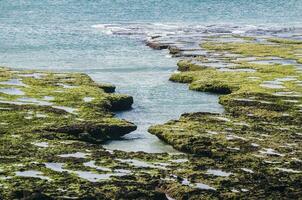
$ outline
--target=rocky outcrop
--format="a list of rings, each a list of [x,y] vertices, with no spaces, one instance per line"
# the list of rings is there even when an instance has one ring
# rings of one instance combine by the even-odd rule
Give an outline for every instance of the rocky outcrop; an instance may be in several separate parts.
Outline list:
[[[113,111],[130,109],[133,102],[133,98],[127,95],[115,94],[108,94],[114,92],[115,87],[111,85],[101,84],[96,84],[91,78],[84,74],[40,72],[14,71],[5,68],[1,68],[1,80],[3,84],[0,84],[1,100],[0,104],[7,109],[0,117],[8,126],[5,130],[12,134],[23,131],[44,132],[52,132],[66,134],[78,139],[93,142],[103,142],[110,139],[115,139],[120,137],[135,130],[137,126],[124,120],[114,118]],[[14,85],[13,81],[11,86],[10,80],[14,80],[19,85]],[[19,92],[16,94],[10,92],[10,90]]]
[[[200,91],[222,94],[219,101],[225,108],[225,113],[221,114],[205,113],[192,113],[184,114],[177,120],[173,120],[161,125],[154,125],[149,128],[149,132],[181,151],[194,155],[194,166],[191,172],[184,172],[188,178],[184,182],[200,180],[204,182],[216,176],[211,184],[216,186],[214,191],[207,186],[208,191],[196,192],[198,194],[211,199],[216,198],[228,199],[241,198],[282,198],[286,199],[297,198],[302,195],[301,186],[298,180],[302,178],[301,157],[301,131],[302,109],[301,66],[298,64],[301,58],[294,52],[302,48],[300,41],[276,40],[269,40],[272,44],[268,43],[262,44],[250,39],[246,43],[226,42],[218,42],[204,43],[201,47],[208,52],[208,57],[199,59],[193,57],[188,60],[183,60],[178,63],[180,73],[173,74],[170,79],[176,82],[189,83],[190,89]],[[177,184],[163,188],[173,197],[177,199],[183,197]],[[195,171],[211,168],[216,170],[208,170],[208,176]],[[183,194],[191,193],[190,189],[184,190]],[[190,198],[196,198],[193,193]],[[297,64],[289,64],[285,62],[295,63]],[[282,64],[273,63],[278,61]]]

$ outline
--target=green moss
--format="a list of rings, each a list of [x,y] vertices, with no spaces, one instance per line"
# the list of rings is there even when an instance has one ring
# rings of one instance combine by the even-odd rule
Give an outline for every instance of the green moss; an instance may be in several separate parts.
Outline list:
[[[15,71],[5,68],[0,68],[0,82],[16,79],[21,79],[27,86],[1,84],[0,89],[13,87],[22,90],[25,94],[20,96],[1,93],[0,132],[0,199],[55,199],[66,198],[93,199],[166,199],[165,193],[176,199],[244,199],[249,198],[296,199],[301,196],[301,140],[301,86],[301,77],[294,66],[252,64],[220,56],[215,58],[236,64],[226,72],[200,66],[189,67],[185,71],[171,75],[171,80],[190,83],[190,89],[221,93],[220,102],[227,110],[222,114],[200,113],[183,114],[179,120],[174,120],[162,125],[151,126],[150,132],[187,154],[180,154],[109,151],[103,148],[99,143],[108,139],[113,139],[128,131],[136,129],[133,124],[114,117],[113,110],[128,109],[133,100],[130,96],[107,93],[112,91],[113,86],[104,86],[111,89],[106,91],[102,85],[94,83],[89,77],[83,74],[57,73],[29,71]],[[36,170],[51,180],[37,178],[16,176],[17,171]],[[37,100],[53,103],[53,105],[36,105],[38,102],[22,105],[11,104],[13,101],[20,102],[20,97],[33,98]],[[261,86],[266,81],[270,81],[281,78],[290,79],[282,82],[283,88],[268,88]],[[285,49],[291,49],[283,55],[298,57],[292,53],[299,51],[294,44],[279,44]],[[62,163],[63,173],[46,167],[45,163]],[[83,178],[79,172],[97,177],[101,175],[111,177],[94,181]],[[196,57],[189,61],[184,61],[185,66],[196,61],[208,62],[213,58]],[[58,156],[71,153],[81,152],[82,156],[78,157]],[[225,176],[214,175],[210,170],[223,170]],[[72,113],[55,106],[63,106],[77,109]],[[238,72],[237,69],[253,69],[253,72]],[[121,170],[128,170],[126,174],[115,174]],[[248,53],[254,52],[259,53],[256,49],[251,49]],[[245,49],[242,55],[246,56],[247,48],[239,47]],[[33,73],[37,73],[35,77],[27,77]],[[228,45],[224,44],[223,53]],[[260,48],[256,45],[248,48]],[[216,53],[221,51],[210,50]],[[237,50],[231,49],[230,53]]]
[[[248,41],[253,41],[257,38],[249,36],[236,35],[232,35],[232,37],[236,38],[240,38],[245,40]]]
[[[302,44],[302,41],[294,40],[287,39],[275,38],[268,38],[270,39],[266,39],[270,42],[285,44]]]
[[[173,162],[173,160],[183,159],[188,156],[181,154],[170,155],[166,153],[151,154],[140,152],[109,151],[103,148],[100,143],[110,139],[115,139],[131,131],[135,130],[136,126],[129,122],[114,117],[113,110],[129,109],[133,101],[132,97],[125,95],[108,93],[86,75],[80,74],[27,71],[14,71],[7,68],[0,68],[0,147],[0,199],[62,199],[67,198],[90,199],[166,199],[164,192],[159,191],[159,187],[167,184],[163,179],[177,168],[187,169],[187,164]],[[7,94],[8,90],[2,90],[6,88],[14,88],[22,91],[21,95]],[[30,176],[26,177],[17,174],[26,172]],[[31,174],[33,170],[37,173],[35,177]],[[182,174],[183,177],[189,174]]]
[[[2,68],[1,76],[3,81],[17,80],[18,84],[8,82],[1,84],[0,88],[15,89],[19,90],[21,95],[11,94],[5,92],[0,94],[2,99],[1,106],[5,108],[4,112],[1,112],[0,117],[2,123],[8,124],[3,127],[3,131],[12,133],[24,131],[48,131],[65,133],[83,139],[79,134],[87,132],[90,140],[102,141],[118,137],[135,130],[136,126],[126,121],[114,118],[110,111],[129,109],[133,102],[132,97],[116,94],[107,94],[104,90],[100,89],[100,85],[95,84],[90,77],[84,74],[57,73],[47,72],[21,71],[12,71],[8,69]]]
[[[263,57],[272,56],[290,59],[293,59],[298,60],[302,58],[300,58],[294,54],[295,51],[302,48],[301,44],[274,45],[270,45],[258,43],[221,43],[210,42],[206,43],[202,43],[201,47],[209,50],[222,51],[229,51],[233,53],[236,53],[241,54],[245,56],[250,56]]]
[[[218,99],[225,109],[224,114],[202,113],[194,113],[184,114],[177,120],[173,120],[161,125],[150,126],[149,131],[178,150],[194,155],[194,159],[186,170],[179,169],[179,175],[189,174],[190,181],[205,183],[217,189],[211,193],[207,193],[206,197],[226,199],[241,198],[296,198],[301,195],[300,184],[296,184],[302,175],[301,163],[301,135],[302,129],[301,125],[302,115],[301,109],[302,101],[302,89],[301,85],[302,77],[295,65],[263,64],[252,64],[247,61],[242,61],[221,56],[221,54],[232,53],[240,54],[243,58],[270,59],[277,57],[297,60],[302,59],[295,53],[302,47],[298,42],[281,41],[276,45],[264,44],[251,42],[247,43],[226,43],[212,42],[204,43],[201,47],[209,51],[210,59],[233,63],[234,67],[228,67],[226,71],[213,68],[200,66],[198,70],[188,68],[172,75],[170,80],[183,83],[189,83],[189,88],[193,90],[224,94]],[[199,199],[201,194],[195,192],[191,187],[183,188],[174,183],[163,188],[177,198],[181,198],[185,194],[189,194],[192,199]],[[208,167],[233,173],[229,178],[221,178],[207,174],[203,170],[210,168]],[[187,61],[181,61],[188,66],[195,62],[194,58]],[[251,69],[246,72],[238,71],[238,69]]]
[[[177,63],[178,69],[178,70],[183,72],[184,71],[196,71],[204,69],[206,67],[199,66],[201,65],[194,64],[186,60],[181,60]]]

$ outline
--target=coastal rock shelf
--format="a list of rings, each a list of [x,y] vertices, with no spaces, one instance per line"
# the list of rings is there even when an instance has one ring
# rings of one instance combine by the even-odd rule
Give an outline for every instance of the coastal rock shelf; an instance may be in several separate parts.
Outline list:
[[[150,127],[149,131],[176,149],[186,153],[156,153],[113,151],[103,148],[102,143],[107,140],[116,139],[136,129],[135,125],[124,120],[115,118],[113,111],[129,109],[133,101],[132,97],[114,93],[114,86],[97,84],[85,74],[73,73],[56,73],[41,71],[16,71],[6,68],[0,69],[0,199],[164,199],[226,199],[255,198],[296,199],[301,196],[302,162],[301,146],[302,132],[302,104],[301,45],[299,41],[279,39],[259,39],[251,37],[227,36],[210,37],[201,44],[193,54],[177,55],[180,59],[178,66],[179,71],[171,76],[170,81],[189,83],[192,90],[222,94],[220,102],[226,110],[223,114],[198,112],[184,114],[177,120]],[[179,48],[171,39],[170,54],[177,54]],[[195,51],[190,49],[180,51]]]
[[[118,184],[107,185],[103,192],[95,190],[93,183],[99,180],[109,180],[111,176],[123,176],[129,173],[124,170],[112,169],[112,173],[106,172],[102,174],[93,171],[95,165],[85,165],[79,161],[92,159],[92,157],[111,160],[113,156],[99,145],[92,145],[92,143],[99,143],[111,139],[118,138],[136,129],[135,125],[127,121],[115,118],[111,110],[122,110],[129,109],[133,102],[132,97],[119,94],[112,94],[114,86],[94,83],[91,78],[84,74],[74,73],[60,73],[28,71],[16,71],[6,68],[0,68],[0,162],[0,199],[45,199],[70,198],[74,197],[85,198],[92,196],[103,199],[110,198],[105,195],[106,189]],[[149,192],[147,196],[156,196],[156,193]],[[85,167],[92,170],[83,170]],[[136,180],[135,184],[140,184]],[[132,183],[127,185],[131,187]]]
[[[206,198],[230,198],[241,197],[295,199],[301,197],[302,163],[302,125],[302,79],[301,68],[302,58],[300,53],[302,48],[301,41],[287,39],[271,38],[262,39],[260,43],[256,37],[240,37],[242,41],[237,41],[239,36],[222,36],[229,39],[221,41],[221,35],[202,42],[198,50],[202,54],[191,56],[184,56],[183,52],[189,52],[174,44],[165,48],[170,48],[170,53],[182,58],[178,64],[179,72],[173,74],[169,80],[189,84],[189,89],[220,94],[220,102],[226,109],[225,114],[201,113],[191,113],[183,114],[179,120],[173,120],[161,125],[150,126],[149,132],[181,151],[194,155],[193,169],[190,173],[184,172],[189,181],[196,180],[203,182],[210,179],[201,170],[213,168],[222,170],[230,174],[224,177],[218,175],[210,184],[215,190],[203,190],[199,197]],[[179,188],[167,187],[166,189],[173,198],[181,199]],[[216,62],[215,66],[208,65]],[[188,51],[196,51],[192,49]]]
[[[195,194],[200,190],[215,190],[207,181],[203,182],[188,180],[185,174],[179,173],[179,169],[186,171],[191,162],[192,157],[179,153],[175,154],[113,151],[105,149],[101,145],[103,141],[117,138],[136,129],[136,125],[114,117],[113,110],[130,109],[133,99],[127,95],[113,94],[114,87],[109,85],[97,84],[84,74],[72,73],[56,73],[41,71],[16,71],[6,68],[1,68],[0,75],[0,110],[0,199],[111,199],[169,199],[164,188],[173,185],[180,188],[187,187]]]
[[[7,134],[30,133],[54,138],[61,137],[65,137],[71,139],[78,139],[93,142],[102,142],[106,140],[119,137],[136,129],[135,125],[129,122],[115,118],[110,111],[115,110],[129,109],[133,102],[132,97],[124,95],[107,93],[114,91],[114,87],[109,85],[103,85],[94,83],[87,75],[82,74],[39,72],[13,71],[6,68],[0,68],[0,82],[1,132]]]

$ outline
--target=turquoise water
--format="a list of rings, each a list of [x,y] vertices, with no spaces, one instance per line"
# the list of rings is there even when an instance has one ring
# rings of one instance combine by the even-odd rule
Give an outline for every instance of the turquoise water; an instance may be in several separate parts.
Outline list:
[[[188,0],[184,1],[176,0],[155,0],[151,1],[127,0],[54,0],[50,1],[40,0],[17,1],[1,0],[0,5],[0,65],[28,69],[43,69],[59,71],[76,71],[85,72],[92,76],[96,81],[114,83],[118,88],[118,92],[126,93],[131,95],[135,98],[134,110],[118,113],[119,117],[135,122],[138,126],[138,130],[126,136],[123,140],[110,142],[105,146],[112,149],[135,150],[141,150],[152,152],[173,151],[171,147],[163,144],[155,137],[147,133],[147,129],[150,125],[178,118],[181,113],[199,111],[223,112],[223,108],[218,103],[218,97],[214,95],[189,91],[186,85],[172,83],[168,81],[168,77],[176,68],[176,60],[168,57],[166,51],[155,51],[145,46],[143,41],[149,35],[156,33],[181,33],[185,29],[196,34],[206,33],[208,29],[213,32],[229,31],[235,33],[240,32],[277,34],[276,33],[284,34],[293,30],[300,32],[302,13],[302,0],[269,0],[265,1],[253,0]]]

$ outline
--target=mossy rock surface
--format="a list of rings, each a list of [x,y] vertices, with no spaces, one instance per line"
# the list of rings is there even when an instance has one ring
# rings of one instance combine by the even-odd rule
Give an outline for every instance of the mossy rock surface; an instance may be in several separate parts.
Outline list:
[[[188,190],[195,191],[197,197],[201,195],[195,185],[185,185],[181,182],[187,175],[178,173],[178,169],[187,169],[189,157],[184,154],[153,153],[113,151],[102,148],[102,143],[108,140],[117,139],[137,128],[134,124],[115,117],[111,111],[129,109],[133,101],[132,97],[125,95],[113,94],[113,86],[105,86],[112,89],[102,89],[104,84],[96,84],[86,74],[56,73],[41,71],[19,71],[1,67],[0,75],[0,199],[104,199],[146,199],[163,200],[167,199],[165,188],[175,185],[183,190],[182,197]]]
[[[178,64],[180,72],[173,74],[169,80],[189,84],[190,89],[200,91],[221,94],[219,102],[225,107],[225,112],[221,114],[207,113],[190,113],[184,114],[177,120],[173,120],[161,125],[153,125],[148,131],[179,150],[194,155],[193,170],[189,176],[193,179],[205,179],[205,176],[196,171],[211,168],[218,169],[231,173],[227,178],[217,178],[212,184],[218,189],[214,192],[206,192],[205,198],[214,199],[218,196],[223,199],[244,198],[279,199],[299,199],[302,194],[301,184],[302,176],[302,125],[302,67],[299,63],[302,55],[296,52],[302,51],[301,41],[270,38],[262,43],[253,38],[243,39],[247,42],[219,42],[212,38],[210,42],[205,42],[200,45],[202,50],[208,51],[206,58],[201,59],[195,58],[181,60]],[[165,189],[173,196],[179,198],[176,188],[169,187]]]
[[[129,131],[134,130],[136,126],[131,123],[114,117],[113,110],[129,109],[133,99],[129,96],[113,94],[114,86],[94,83],[86,74],[72,74],[30,71],[16,71],[1,67],[0,144],[0,199],[159,199],[245,199],[299,199],[301,195],[301,151],[301,76],[296,65],[287,65],[250,63],[246,59],[256,50],[246,51],[250,48],[259,48],[256,38],[242,37],[243,41],[249,44],[249,48],[236,49],[240,44],[228,43],[213,43],[214,36],[206,49],[208,55],[191,58],[184,63],[193,63],[195,67],[173,75],[171,80],[190,84],[190,89],[221,93],[220,102],[226,109],[224,114],[202,113],[193,113],[183,114],[179,120],[174,120],[162,125],[151,126],[150,131],[179,150],[188,153],[154,153],[114,151],[104,149],[101,145],[103,141],[117,138]],[[272,45],[274,49],[274,55],[299,62],[299,50],[297,42],[279,42],[269,41],[265,44],[261,44],[262,49],[272,49],[263,45]],[[208,67],[213,59],[227,63],[227,70]],[[265,51],[266,56],[255,55],[256,60],[271,60]],[[281,55],[278,46],[289,51]],[[239,54],[238,58],[230,58],[226,54]],[[168,44],[157,44],[161,48],[166,48]],[[274,88],[262,87],[269,85],[279,85]]]
[[[117,158],[95,143],[101,143],[105,141],[118,138],[136,129],[134,124],[124,120],[116,118],[112,112],[114,110],[123,110],[130,109],[133,102],[132,96],[113,94],[115,86],[95,83],[88,75],[77,73],[59,73],[40,71],[22,71],[5,68],[0,68],[0,164],[0,199],[66,199],[70,198],[85,199],[126,199],[130,198],[137,199],[141,197],[148,199],[161,199],[164,194],[155,190],[155,182],[150,175],[141,176],[139,181],[127,172],[117,172],[108,168],[109,172],[99,169],[99,174],[96,165],[86,166],[82,164],[93,159],[98,162],[103,158],[106,162],[111,167],[111,160]],[[110,170],[113,176],[125,176],[125,178],[111,179]]]
[[[18,132],[36,132],[40,131],[45,132],[65,133],[67,137],[73,137],[81,139],[80,134],[85,133],[90,140],[97,142],[101,142],[110,139],[122,136],[136,129],[135,125],[126,121],[115,118],[111,110],[125,110],[130,108],[133,102],[132,97],[124,95],[107,93],[108,89],[101,89],[103,86],[94,82],[91,78],[84,74],[59,73],[43,72],[15,71],[5,68],[1,68],[0,90],[1,108],[2,109],[0,118],[2,124],[1,131],[12,134]]]

